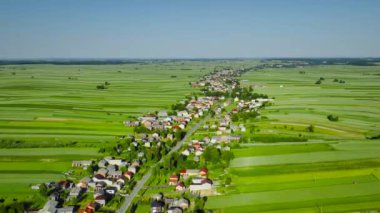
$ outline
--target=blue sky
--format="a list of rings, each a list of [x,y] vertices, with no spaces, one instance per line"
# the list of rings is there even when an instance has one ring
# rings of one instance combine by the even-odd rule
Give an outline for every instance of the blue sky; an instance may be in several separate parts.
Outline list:
[[[374,0],[234,0],[227,1],[218,0],[101,0],[0,0],[0,58],[146,58],[195,58],[246,57],[380,57],[380,1]]]

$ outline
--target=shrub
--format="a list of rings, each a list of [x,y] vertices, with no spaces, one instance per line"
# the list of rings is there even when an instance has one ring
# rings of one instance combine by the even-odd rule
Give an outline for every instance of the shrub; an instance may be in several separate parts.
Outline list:
[[[97,85],[96,88],[99,89],[106,89],[106,86],[102,84],[101,85]]]
[[[308,132],[314,132],[314,125],[310,125],[306,128]]]
[[[365,137],[368,139],[373,140],[380,139],[380,134],[376,135],[371,135]]]
[[[339,119],[339,117],[335,115],[331,115],[331,114],[327,116],[328,120],[333,121],[338,121]]]
[[[232,181],[231,177],[228,176],[225,180],[225,185],[230,185]]]

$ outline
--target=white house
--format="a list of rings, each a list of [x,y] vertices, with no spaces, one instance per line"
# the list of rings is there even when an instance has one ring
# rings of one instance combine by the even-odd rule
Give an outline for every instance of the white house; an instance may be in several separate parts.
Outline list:
[[[190,155],[190,151],[187,149],[186,149],[180,153],[185,156],[189,156]]]

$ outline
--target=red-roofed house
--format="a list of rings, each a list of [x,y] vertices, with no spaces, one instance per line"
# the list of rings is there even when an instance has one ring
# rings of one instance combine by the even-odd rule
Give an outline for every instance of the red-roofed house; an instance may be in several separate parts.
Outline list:
[[[169,185],[176,185],[179,179],[180,178],[176,175],[171,175],[169,179]]]
[[[195,143],[192,145],[194,149],[198,150],[203,147],[201,145],[200,143],[199,143]]]
[[[95,203],[89,203],[85,208],[84,210],[79,210],[79,212],[88,213],[94,213],[96,208],[96,207]]]
[[[208,169],[204,167],[205,168],[200,169],[200,173],[198,173],[202,176],[207,176],[208,172]]]
[[[176,191],[185,191],[186,189],[186,187],[184,183],[182,182],[178,182],[176,185]]]
[[[131,180],[134,174],[133,172],[129,171],[126,172],[125,171],[123,175],[127,178],[129,179],[127,180]]]
[[[95,198],[95,202],[102,206],[104,206],[106,204],[106,200],[104,195],[100,195]]]
[[[179,173],[180,173],[181,177],[182,176],[186,175],[186,169],[181,169]]]

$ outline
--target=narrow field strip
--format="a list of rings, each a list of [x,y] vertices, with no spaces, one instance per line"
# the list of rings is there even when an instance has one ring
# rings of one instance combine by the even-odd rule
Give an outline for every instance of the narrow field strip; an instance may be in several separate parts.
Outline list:
[[[231,195],[214,197],[210,197],[207,203],[207,208],[211,209],[216,208],[218,209],[227,207],[269,204],[273,205],[277,203],[281,203],[285,202],[289,203],[315,200],[322,199],[331,199],[336,198],[361,196],[372,195],[380,195],[380,182],[369,182],[371,183],[352,184],[332,186],[327,186],[303,189],[286,190],[278,191],[263,192],[251,193],[246,193],[235,195]]]
[[[279,164],[289,164],[312,163],[320,162],[337,161],[349,160],[358,159],[364,159],[380,157],[378,150],[350,150],[346,151],[322,152],[301,153],[291,154],[277,155],[265,156],[247,157],[235,158],[231,163],[232,168],[252,166],[274,165]]]

